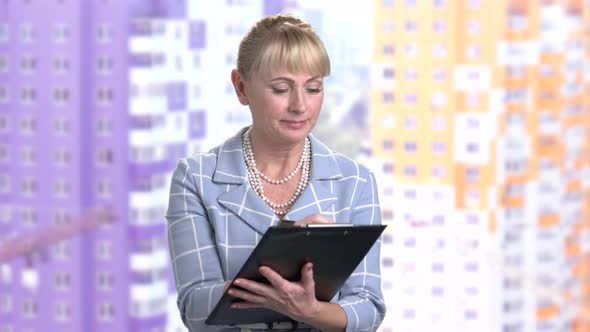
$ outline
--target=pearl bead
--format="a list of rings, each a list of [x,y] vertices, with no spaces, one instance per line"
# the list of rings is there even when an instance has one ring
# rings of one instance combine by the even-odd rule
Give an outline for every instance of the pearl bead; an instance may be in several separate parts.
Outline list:
[[[258,196],[271,208],[276,215],[281,216],[285,215],[289,207],[298,199],[300,195],[307,186],[309,181],[311,158],[311,145],[310,140],[306,137],[302,154],[295,169],[285,177],[277,180],[271,179],[256,168],[256,164],[253,153],[250,138],[250,128],[243,134],[242,141],[242,147],[246,164],[249,183]],[[301,176],[294,194],[284,203],[276,203],[269,200],[264,193],[264,188],[260,179],[272,184],[279,185],[287,182],[301,170]]]

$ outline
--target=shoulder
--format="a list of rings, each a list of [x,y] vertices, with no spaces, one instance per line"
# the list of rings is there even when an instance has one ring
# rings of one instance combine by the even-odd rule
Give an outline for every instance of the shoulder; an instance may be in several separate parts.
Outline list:
[[[323,173],[325,172],[333,176],[334,179],[343,178],[341,179],[357,178],[364,183],[371,176],[371,172],[368,168],[357,161],[339,152],[333,150],[320,141],[316,138],[312,138],[313,154],[313,158],[312,162],[316,163]]]

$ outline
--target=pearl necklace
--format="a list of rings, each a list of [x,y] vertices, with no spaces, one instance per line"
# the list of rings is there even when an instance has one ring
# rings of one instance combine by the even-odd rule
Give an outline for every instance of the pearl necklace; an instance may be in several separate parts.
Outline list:
[[[265,175],[257,169],[250,138],[250,127],[243,135],[242,139],[244,156],[248,174],[248,179],[251,186],[257,194],[273,211],[277,216],[284,216],[287,212],[288,208],[296,201],[307,186],[309,181],[311,158],[311,143],[306,136],[303,151],[297,166],[290,174],[283,178],[278,180],[274,180]],[[295,192],[285,203],[276,203],[271,201],[265,194],[261,179],[274,185],[278,185],[283,184],[290,180],[301,168],[301,175]]]

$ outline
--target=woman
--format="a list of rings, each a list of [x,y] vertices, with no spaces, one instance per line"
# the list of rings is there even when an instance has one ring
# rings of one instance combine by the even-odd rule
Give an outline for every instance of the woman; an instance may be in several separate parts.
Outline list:
[[[236,69],[231,72],[231,79],[240,103],[248,106],[252,114],[253,123],[219,146],[206,153],[200,153],[181,160],[173,176],[167,217],[170,249],[178,294],[178,306],[184,323],[192,331],[223,330],[257,330],[257,326],[225,327],[206,326],[204,321],[266,230],[283,219],[296,220],[296,224],[341,222],[359,224],[380,224],[380,216],[375,179],[368,170],[342,155],[333,152],[310,134],[318,117],[323,99],[323,78],[330,73],[329,59],[322,43],[309,24],[291,16],[278,15],[261,19],[240,42]],[[284,314],[301,323],[287,328],[305,331],[320,329],[324,331],[375,331],[383,319],[385,308],[380,287],[379,253],[380,247],[376,244],[347,281],[332,303],[318,301],[314,295],[313,266],[309,263],[303,267],[301,281],[289,282],[266,266],[259,270],[272,284],[266,285],[243,279],[235,280],[241,289],[231,288],[228,292],[244,301],[234,304],[234,309],[265,307]]]

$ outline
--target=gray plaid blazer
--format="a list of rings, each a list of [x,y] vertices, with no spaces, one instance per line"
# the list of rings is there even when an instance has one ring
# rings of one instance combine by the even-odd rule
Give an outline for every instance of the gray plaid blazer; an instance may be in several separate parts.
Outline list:
[[[167,224],[169,247],[178,297],[177,302],[183,323],[192,331],[232,331],[238,328],[207,326],[204,321],[222,295],[225,281],[233,278],[269,227],[278,223],[278,219],[271,210],[257,195],[249,185],[242,149],[241,138],[245,128],[231,138],[208,153],[200,153],[180,160],[172,176],[167,215]],[[311,178],[308,186],[285,217],[290,220],[299,220],[313,213],[319,213],[340,223],[369,224],[380,224],[381,220],[376,184],[373,174],[363,167],[343,155],[334,153],[310,134],[312,150]],[[332,302],[339,304],[345,312],[348,320],[347,331],[375,331],[385,316],[385,306],[381,290],[380,263],[380,241],[378,241],[343,286]]]

